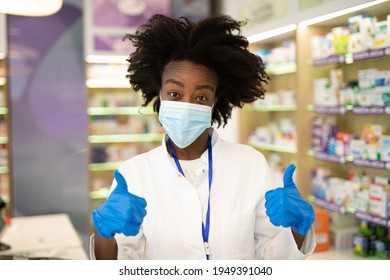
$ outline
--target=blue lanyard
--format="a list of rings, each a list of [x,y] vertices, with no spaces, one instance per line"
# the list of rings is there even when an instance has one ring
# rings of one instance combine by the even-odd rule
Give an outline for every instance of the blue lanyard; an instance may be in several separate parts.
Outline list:
[[[213,172],[212,171],[212,151],[211,138],[209,135],[208,140],[208,166],[209,164],[208,173],[208,184],[209,188],[208,203],[206,215],[206,218],[205,225],[202,221],[202,234],[205,248],[206,256],[207,260],[209,260],[209,255],[210,255],[208,242],[210,225],[210,192]],[[177,167],[180,173],[184,176],[185,176],[177,156],[172,145],[171,141],[169,139],[169,146],[173,157]]]

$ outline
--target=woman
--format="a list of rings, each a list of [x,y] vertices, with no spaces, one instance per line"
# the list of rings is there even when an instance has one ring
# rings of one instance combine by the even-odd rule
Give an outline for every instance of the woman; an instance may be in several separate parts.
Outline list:
[[[104,259],[303,259],[313,252],[315,245],[313,229],[314,211],[310,204],[302,198],[292,179],[295,166],[291,165],[285,172],[284,187],[274,189],[269,169],[263,154],[248,146],[228,142],[219,138],[212,124],[225,125],[231,116],[232,109],[265,96],[264,84],[268,81],[261,58],[248,51],[248,42],[240,33],[241,23],[227,16],[214,16],[195,23],[184,18],[174,19],[156,14],[134,34],[125,36],[132,42],[136,49],[129,57],[128,77],[133,88],[142,92],[145,106],[152,102],[166,133],[161,146],[123,162],[115,174],[111,194],[99,209],[92,212],[95,231],[91,238],[91,259]]]

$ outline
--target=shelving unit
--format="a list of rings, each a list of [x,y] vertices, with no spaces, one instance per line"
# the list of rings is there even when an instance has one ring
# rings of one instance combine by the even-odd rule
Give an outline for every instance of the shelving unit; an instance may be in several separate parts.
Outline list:
[[[3,200],[7,203],[7,207],[5,213],[6,216],[12,216],[12,191],[11,187],[10,164],[11,159],[10,154],[10,129],[8,97],[7,68],[7,58],[3,56],[0,60],[0,195]]]
[[[119,167],[120,163],[131,157],[160,145],[163,135],[163,130],[157,120],[157,116],[151,107],[141,107],[142,104],[141,95],[132,89],[128,81],[125,77],[126,73],[126,65],[109,63],[99,64],[87,63],[87,79],[86,84],[88,91],[88,105],[87,112],[89,119],[89,133],[88,137],[90,161],[89,166],[89,188],[90,210],[95,209],[100,205],[107,196],[113,179],[113,171]]]
[[[298,116],[299,120],[298,133],[299,139],[305,139],[298,141],[298,165],[300,178],[299,183],[306,179],[307,193],[313,188],[313,182],[309,183],[312,179],[312,170],[318,167],[325,168],[330,171],[331,177],[347,180],[350,172],[361,174],[370,178],[376,177],[389,178],[390,162],[386,161],[355,158],[350,155],[341,156],[336,154],[329,154],[325,152],[312,150],[312,121],[315,117],[335,119],[339,131],[346,131],[358,137],[361,135],[365,124],[372,124],[381,125],[386,128],[389,135],[390,113],[389,105],[381,106],[358,106],[354,104],[329,106],[322,106],[314,103],[314,91],[313,80],[321,78],[329,78],[331,69],[342,69],[344,82],[358,80],[358,71],[364,69],[390,70],[390,47],[331,56],[315,60],[311,59],[311,37],[320,34],[328,34],[334,27],[343,26],[347,27],[348,19],[352,14],[348,14],[343,16],[307,27],[297,27],[297,55],[298,59],[297,76],[299,93],[306,93],[298,96]],[[326,210],[334,215],[349,216],[355,219],[356,225],[362,222],[389,229],[390,223],[388,217],[381,216],[372,212],[374,208],[370,210],[363,210],[357,207],[358,203],[338,203],[326,200],[321,197],[315,197],[309,194],[308,199],[316,206]],[[390,10],[390,3],[386,2],[353,14],[363,13],[375,16],[382,21]],[[352,248],[345,254],[353,254]]]
[[[342,131],[348,131],[357,136],[361,135],[363,124],[378,124],[386,127],[388,135],[390,131],[390,106],[359,106],[350,104],[337,106],[320,106],[314,104],[313,80],[320,78],[329,77],[330,69],[342,69],[344,76],[343,81],[357,80],[359,70],[366,69],[390,70],[390,46],[353,53],[334,55],[322,59],[312,60],[312,52],[311,37],[316,35],[329,33],[334,27],[347,26],[348,18],[359,13],[366,13],[374,16],[383,21],[390,10],[390,0],[381,4],[359,11],[309,26],[299,26],[295,31],[252,44],[250,48],[254,53],[258,49],[269,49],[277,47],[285,40],[293,40],[296,44],[296,62],[294,66],[291,62],[285,65],[267,65],[267,70],[271,78],[270,85],[266,92],[274,92],[283,89],[294,90],[296,104],[287,107],[275,106],[247,106],[240,110],[239,130],[241,143],[250,144],[250,134],[256,127],[264,125],[281,117],[289,117],[295,121],[297,136],[295,149],[286,149],[286,145],[280,146],[270,143],[258,143],[253,146],[263,152],[267,158],[272,152],[280,155],[284,167],[293,162],[298,166],[295,175],[295,181],[302,194],[317,207],[325,209],[333,214],[350,215],[355,218],[356,222],[363,221],[390,228],[389,217],[382,217],[345,205],[340,205],[312,196],[312,172],[315,167],[324,167],[330,170],[332,176],[346,179],[350,170],[372,177],[376,176],[380,177],[389,178],[390,162],[378,160],[366,160],[355,158],[351,156],[340,156],[312,151],[312,121],[314,117],[329,117],[336,118],[338,127]],[[353,254],[349,250],[347,254]]]
[[[311,175],[311,168],[321,163],[333,168],[335,173],[339,174],[345,167],[344,163],[354,160],[350,158],[343,159],[330,157],[326,158],[321,158],[321,154],[317,160],[311,151],[311,120],[314,116],[323,115],[332,115],[338,117],[338,123],[342,129],[348,129],[352,132],[360,133],[362,125],[365,123],[375,122],[381,124],[388,124],[390,119],[388,107],[363,107],[349,106],[322,107],[313,105],[313,80],[320,77],[328,77],[330,69],[341,68],[344,73],[344,80],[356,79],[358,70],[368,68],[376,68],[380,70],[389,69],[390,62],[389,57],[389,48],[384,48],[357,53],[342,55],[334,55],[324,59],[312,61],[310,38],[315,35],[328,33],[335,26],[346,25],[348,18],[353,14],[348,14],[343,16],[307,27],[300,27],[296,30],[295,39],[297,46],[297,70],[295,75],[297,96],[297,111],[296,109],[298,142],[297,149],[297,163],[299,172],[297,180],[299,184],[305,182],[306,194],[310,194],[310,185],[307,184]],[[387,2],[355,13],[363,12],[381,17],[387,14],[390,9],[390,3]],[[377,173],[369,168],[369,172],[374,172],[375,174],[386,175],[387,170],[377,170]],[[335,165],[334,162],[341,163]]]
[[[295,102],[295,98],[297,90],[296,85],[295,78],[297,67],[295,59],[295,46],[294,33],[291,33],[286,36],[281,37],[276,40],[271,40],[264,42],[250,44],[251,51],[255,53],[262,52],[271,53],[269,56],[265,57],[260,54],[266,66],[266,71],[272,81],[267,85],[266,90],[267,90],[265,99],[257,101],[252,104],[245,105],[243,109],[239,111],[239,141],[249,145],[262,152],[269,161],[271,169],[275,175],[275,182],[280,182],[283,166],[296,161],[296,135],[294,127],[296,124],[296,113],[297,107]],[[273,52],[284,53],[285,59],[278,60],[279,54],[272,55]],[[277,132],[277,130],[284,126],[284,133]]]
[[[390,228],[390,219],[383,217],[372,215],[368,213],[345,205],[341,205],[326,201],[322,199],[314,197],[315,196],[309,196],[309,200],[313,202],[315,205],[331,212],[342,214],[344,214],[349,213],[354,215],[357,220],[365,221],[371,223],[384,227]]]

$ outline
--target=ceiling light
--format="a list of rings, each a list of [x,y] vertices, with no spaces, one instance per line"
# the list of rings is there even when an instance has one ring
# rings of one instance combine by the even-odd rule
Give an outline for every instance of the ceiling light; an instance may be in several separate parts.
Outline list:
[[[282,27],[273,29],[268,31],[263,32],[253,35],[247,37],[249,43],[259,42],[260,41],[270,38],[287,33],[293,31],[297,28],[297,25],[295,24],[291,24]]]
[[[303,27],[315,24],[329,20],[337,17],[351,13],[368,8],[369,7],[377,5],[389,1],[387,0],[376,0],[378,1],[374,1],[359,5],[349,8],[335,12],[324,15],[300,22],[298,26]]]
[[[54,14],[60,10],[63,4],[63,0],[0,0],[0,13],[16,15],[23,16],[48,16]]]

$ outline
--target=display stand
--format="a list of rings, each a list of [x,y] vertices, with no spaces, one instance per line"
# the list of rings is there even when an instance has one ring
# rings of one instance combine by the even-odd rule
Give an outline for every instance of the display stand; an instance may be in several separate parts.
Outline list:
[[[87,63],[86,68],[88,100],[87,112],[89,119],[88,123],[89,169],[89,210],[97,209],[108,196],[113,179],[113,171],[119,167],[120,163],[136,155],[149,150],[161,144],[164,131],[158,121],[156,114],[150,106],[146,108],[141,106],[143,102],[141,94],[132,89],[126,76],[127,64],[123,63]]]

